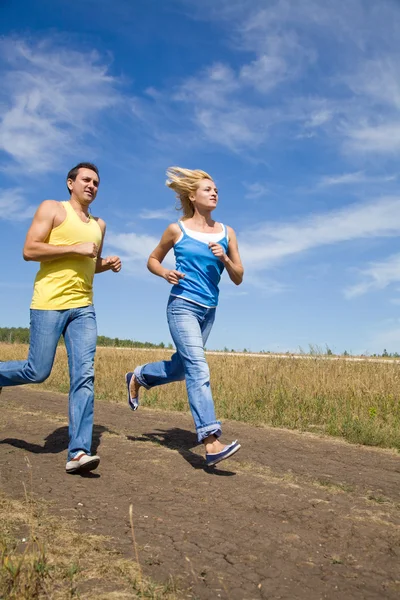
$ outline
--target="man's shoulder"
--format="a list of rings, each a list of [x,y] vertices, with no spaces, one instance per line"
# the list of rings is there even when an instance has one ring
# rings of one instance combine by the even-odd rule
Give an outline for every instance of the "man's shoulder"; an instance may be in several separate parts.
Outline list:
[[[104,233],[105,229],[106,229],[106,225],[105,221],[101,218],[96,216],[93,216],[93,219],[96,221],[100,228],[103,233]]]
[[[47,210],[51,211],[63,209],[63,205],[62,201],[58,201],[50,199],[46,199],[40,203],[39,208],[40,209],[45,211]]]
[[[53,218],[58,215],[65,215],[65,209],[60,201],[50,200],[43,200],[40,204],[36,212],[35,217],[36,218],[44,219]]]

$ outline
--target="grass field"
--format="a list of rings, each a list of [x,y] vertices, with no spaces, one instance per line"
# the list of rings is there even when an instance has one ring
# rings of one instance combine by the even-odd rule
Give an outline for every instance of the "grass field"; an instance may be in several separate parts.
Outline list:
[[[218,418],[238,420],[256,425],[268,425],[308,431],[342,437],[351,442],[383,447],[400,449],[400,365],[396,363],[355,362],[347,360],[322,360],[317,357],[307,360],[284,358],[241,356],[222,354],[208,356],[213,394]],[[146,351],[135,349],[98,348],[96,359],[96,397],[113,402],[126,402],[126,395],[124,374],[139,364],[151,361],[168,359],[172,351],[162,350]],[[141,392],[141,405],[162,410],[188,411],[185,384],[181,382]],[[49,379],[41,385],[46,389],[68,392],[68,372],[65,348],[59,347],[53,371]],[[0,345],[0,360],[23,359],[27,354],[27,345],[4,344]]]
[[[153,583],[142,576],[140,566],[131,560],[123,558],[113,549],[109,540],[103,536],[83,534],[79,532],[79,523],[52,515],[49,505],[27,493],[24,501],[10,499],[0,493],[0,598],[6,600],[65,600],[76,598],[82,600],[93,598],[100,600],[126,600],[133,598],[139,598],[155,600],[176,600],[177,593],[175,585],[171,580],[170,584],[162,586]]]

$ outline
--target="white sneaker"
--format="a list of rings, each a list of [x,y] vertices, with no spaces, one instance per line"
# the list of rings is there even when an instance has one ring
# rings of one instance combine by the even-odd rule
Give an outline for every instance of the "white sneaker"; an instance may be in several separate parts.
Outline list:
[[[66,473],[74,473],[78,472],[83,473],[89,472],[97,468],[100,462],[100,457],[96,455],[90,456],[82,452],[72,459],[66,463]]]

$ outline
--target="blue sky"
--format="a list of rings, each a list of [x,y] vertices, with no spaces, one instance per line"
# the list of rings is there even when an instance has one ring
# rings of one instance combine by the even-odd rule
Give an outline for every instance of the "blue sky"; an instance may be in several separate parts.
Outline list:
[[[220,306],[208,347],[279,351],[306,349],[311,345],[356,353],[400,351],[400,206],[398,161],[400,152],[400,8],[398,1],[260,0],[81,0],[76,5],[66,0],[42,0],[33,6],[28,0],[4,0],[0,5],[0,231],[3,258],[0,280],[0,326],[27,326],[29,321],[29,306],[37,263],[24,263],[21,252],[27,228],[38,203],[47,198],[66,200],[65,176],[71,166],[82,160],[94,161],[100,169],[101,187],[92,211],[108,222],[104,255],[118,253],[124,261],[122,273],[96,276],[95,300],[100,334],[155,342],[170,341],[165,315],[169,284],[146,271],[146,259],[167,224],[177,218],[174,196],[164,185],[166,167],[175,165],[206,170],[214,177],[221,195],[215,218],[235,228],[245,268],[245,281],[239,288],[223,277]]]

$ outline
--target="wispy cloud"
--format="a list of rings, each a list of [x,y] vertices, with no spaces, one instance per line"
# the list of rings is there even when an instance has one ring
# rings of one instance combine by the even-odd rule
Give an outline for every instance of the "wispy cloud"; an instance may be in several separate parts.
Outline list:
[[[176,219],[177,213],[170,208],[164,209],[153,209],[155,210],[145,209],[141,210],[138,216],[140,219],[147,220],[165,220],[170,221]]]
[[[245,187],[247,191],[245,195],[245,199],[257,199],[266,196],[269,192],[269,188],[264,184],[259,182],[249,183],[244,183],[244,187]]]
[[[119,254],[123,260],[124,266],[124,271],[146,274],[145,265],[150,254],[158,244],[159,238],[147,234],[127,233],[120,234],[112,232],[108,232],[106,236],[106,246]],[[165,264],[173,269],[174,261],[172,255],[168,254],[165,260]]]
[[[356,171],[358,172],[345,173],[338,175],[325,176],[320,179],[319,186],[321,187],[325,187],[343,185],[359,184],[372,183],[385,183],[396,180],[396,175],[380,176],[368,176],[365,172],[361,171]]]
[[[8,221],[22,221],[32,217],[36,209],[28,203],[22,190],[18,188],[12,188],[8,189],[0,189],[0,219]]]
[[[394,154],[400,150],[400,122],[396,119],[381,125],[359,125],[349,126],[346,132],[346,139],[344,143],[344,149],[349,152],[385,154]]]
[[[400,280],[400,254],[394,254],[387,258],[386,260],[377,262],[371,262],[367,269],[360,270],[360,277],[364,280],[359,283],[349,287],[345,291],[345,296],[348,298],[353,298],[375,290],[383,289],[394,283],[398,283]]]
[[[285,258],[322,246],[369,237],[395,236],[400,232],[400,197],[388,197],[374,200],[368,203],[350,205],[342,209],[318,215],[312,215],[296,222],[286,223],[268,223],[259,226],[257,230],[242,232],[240,236],[240,247],[244,262],[252,271],[260,271],[269,268]],[[260,240],[256,244],[253,240]]]
[[[108,65],[104,63],[96,52],[82,53],[69,49],[57,47],[48,40],[33,44],[12,38],[3,38],[0,43],[3,59],[1,66],[1,76],[2,82],[0,96],[2,105],[0,125],[0,149],[6,153],[14,163],[22,165],[26,171],[44,172],[49,170],[73,150],[76,156],[77,149],[89,148],[88,140],[92,140],[95,135],[97,118],[103,111],[116,105],[121,99],[118,89],[118,82],[108,71]]]
[[[398,319],[388,319],[381,323],[376,324],[374,328],[369,335],[368,346],[381,352],[385,349],[390,352],[399,351],[400,347],[400,328]]]
[[[196,2],[189,0],[191,17],[202,19],[219,20],[230,33],[230,42],[238,52],[244,51],[242,62],[234,66],[222,63],[212,65],[183,82],[175,99],[185,102],[187,111],[203,137],[235,151],[239,148],[249,151],[271,142],[273,132],[273,143],[286,138],[309,140],[325,133],[349,159],[357,155],[394,153],[400,149],[400,123],[397,112],[400,105],[400,55],[398,41],[400,11],[394,2],[383,0],[378,5],[370,0],[349,0],[339,6],[314,0],[273,0],[267,4],[262,0],[222,0],[217,3],[207,0],[201,3],[201,12]],[[318,89],[312,94],[314,80],[318,80]]]

